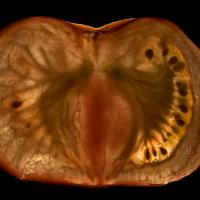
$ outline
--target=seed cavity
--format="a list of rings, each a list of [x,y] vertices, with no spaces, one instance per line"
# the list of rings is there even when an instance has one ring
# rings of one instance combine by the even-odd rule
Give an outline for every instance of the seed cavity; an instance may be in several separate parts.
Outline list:
[[[187,106],[183,105],[179,105],[179,110],[180,108],[181,112],[186,113],[188,112],[188,110]]]
[[[177,57],[175,56],[174,56],[170,58],[168,63],[172,65],[177,63],[178,61]]]
[[[157,153],[155,149],[153,148],[152,147],[152,152],[154,156],[157,156]]]
[[[178,87],[178,91],[181,96],[186,96],[187,95],[187,91],[186,87],[187,87],[185,83],[181,82],[177,82],[176,85]]]
[[[167,138],[164,137],[163,140],[163,142],[167,142]]]
[[[154,53],[152,49],[148,49],[145,51],[145,55],[148,59],[152,59],[154,55]]]
[[[179,89],[178,91],[181,96],[186,96],[187,95],[187,91],[184,89]]]
[[[179,133],[178,129],[174,126],[171,126],[172,131],[176,134],[178,134]]]
[[[180,118],[182,117],[177,114],[174,114],[175,120],[179,126],[184,126],[185,125],[185,121],[182,119]]]
[[[167,150],[165,148],[161,147],[160,146],[160,151],[162,154],[163,155],[167,155]]]
[[[176,85],[178,88],[181,87],[182,83],[178,81],[177,83],[176,81]]]
[[[167,136],[170,137],[172,134],[169,132],[167,132]]]
[[[184,67],[184,63],[180,62],[178,63],[173,66],[173,70],[177,72],[178,71],[182,70]]]
[[[184,126],[185,125],[185,121],[181,119],[177,119],[176,121],[179,126]]]
[[[11,107],[12,105],[12,108],[16,109],[20,107],[22,104],[22,102],[17,100],[15,100],[13,101]]]
[[[145,154],[146,159],[149,160],[150,158],[150,154],[149,149],[146,149]]]
[[[178,81],[176,84],[176,85],[178,88],[178,89],[182,90],[186,90],[186,86],[187,87],[185,83],[183,82]]]

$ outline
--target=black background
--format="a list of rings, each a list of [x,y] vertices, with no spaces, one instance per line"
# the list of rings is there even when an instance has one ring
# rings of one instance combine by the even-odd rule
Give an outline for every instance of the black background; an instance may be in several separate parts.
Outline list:
[[[20,19],[32,16],[49,16],[58,18],[73,22],[91,25],[96,27],[118,20],[126,18],[153,17],[164,18],[170,20],[179,26],[196,45],[200,47],[200,3],[197,1],[163,1],[148,1],[143,0],[137,1],[125,0],[117,1],[113,0],[85,1],[75,0],[71,1],[63,0],[47,1],[49,0],[37,1],[12,1],[6,0],[8,1],[0,1],[0,28],[4,27],[10,23]],[[77,187],[72,187],[60,185],[52,185],[40,183],[20,181],[3,171],[0,171],[0,199],[45,199],[127,199],[200,199],[200,169],[178,182],[171,183],[165,186],[159,187],[116,187],[100,189],[88,189]]]

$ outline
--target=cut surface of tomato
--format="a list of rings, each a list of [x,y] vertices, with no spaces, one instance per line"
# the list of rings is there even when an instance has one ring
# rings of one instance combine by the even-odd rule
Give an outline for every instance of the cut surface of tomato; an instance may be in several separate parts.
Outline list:
[[[200,117],[200,78],[200,51],[187,37],[183,32],[172,23],[166,20],[149,18],[135,19],[126,19],[97,28],[46,17],[33,17],[12,24],[1,31],[0,36],[0,163],[1,167],[18,178],[27,180],[97,187],[116,185],[129,185],[133,186],[148,185],[161,185],[178,180],[192,173],[200,165],[200,127],[198,121]]]

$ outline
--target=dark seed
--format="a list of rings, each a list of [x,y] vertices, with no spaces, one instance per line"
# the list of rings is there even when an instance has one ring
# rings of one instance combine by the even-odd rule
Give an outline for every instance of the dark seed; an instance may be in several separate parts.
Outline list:
[[[146,149],[145,154],[146,159],[149,160],[150,158],[150,156],[149,149]]]
[[[167,138],[164,137],[163,140],[163,142],[167,142]]]
[[[186,96],[187,95],[187,91],[183,89],[181,89],[179,90],[178,91],[181,96]]]
[[[160,150],[163,155],[166,155],[167,154],[167,150],[165,148],[161,147],[160,146]]]
[[[183,69],[184,67],[184,63],[177,63],[177,64],[173,66],[173,70],[175,71],[179,71]]]
[[[156,150],[153,148],[152,151],[154,156],[158,155],[157,154]]]
[[[178,134],[179,131],[178,130],[175,126],[172,126],[171,128],[174,133],[177,134]]]
[[[166,48],[164,48],[162,54],[164,58],[165,55],[166,57],[169,51],[168,48],[164,47]]]
[[[185,124],[184,120],[180,119],[177,119],[176,121],[179,126],[184,126]]]
[[[188,112],[188,110],[187,106],[183,105],[179,105],[179,107],[181,111],[181,112],[186,113]]]
[[[174,56],[169,59],[169,64],[173,64],[177,63],[178,60],[176,56]]]
[[[152,59],[154,55],[154,53],[152,49],[148,49],[145,51],[145,55],[148,59]]]
[[[167,132],[167,136],[170,137],[172,134],[169,132]]]
[[[14,100],[12,103],[12,108],[17,109],[15,108],[19,108],[22,104],[22,102],[20,101]]]
[[[175,118],[176,121],[179,126],[184,126],[185,124],[184,120],[182,120],[180,116],[178,114],[174,114]]]
[[[180,82],[176,82],[176,86],[179,87],[181,87],[182,83]]]
[[[187,86],[186,83],[178,81],[176,84],[176,86],[180,89],[186,89]]]
[[[186,96],[187,95],[187,91],[186,88],[187,90],[187,85],[183,82],[177,82],[176,84],[178,88],[178,91],[181,96]]]

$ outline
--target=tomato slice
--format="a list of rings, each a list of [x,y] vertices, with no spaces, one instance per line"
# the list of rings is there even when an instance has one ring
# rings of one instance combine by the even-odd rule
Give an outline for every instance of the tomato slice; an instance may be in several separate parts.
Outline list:
[[[200,81],[198,77],[199,69],[199,51],[183,32],[173,24],[165,20],[147,18],[141,19],[127,19],[112,23],[99,28],[95,28],[46,17],[34,17],[16,22],[1,31],[0,38],[0,159],[1,167],[20,179],[98,187],[113,185],[160,185],[180,179],[194,171],[199,165],[200,158],[199,135],[199,89]]]

